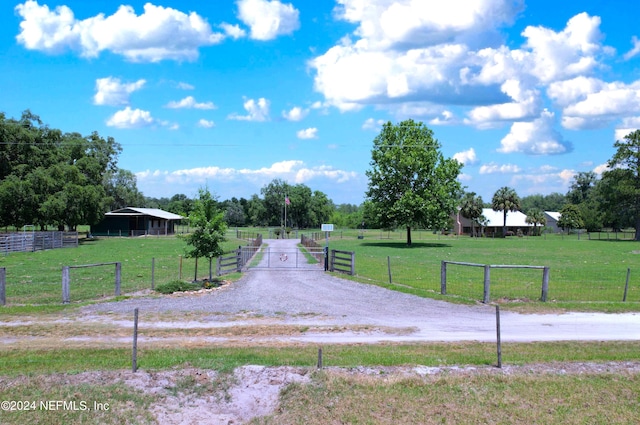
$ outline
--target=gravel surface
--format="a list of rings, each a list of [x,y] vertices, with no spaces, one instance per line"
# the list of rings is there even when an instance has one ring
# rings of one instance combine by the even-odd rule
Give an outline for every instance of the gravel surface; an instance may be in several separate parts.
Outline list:
[[[118,302],[98,304],[86,307],[82,312],[88,315],[101,312],[129,314],[136,306],[141,312],[166,313],[194,312],[203,314],[210,319],[212,326],[245,324],[270,319],[285,324],[362,325],[377,327],[386,331],[362,333],[338,332],[288,336],[287,340],[323,342],[436,341],[493,341],[496,337],[496,316],[494,307],[485,305],[467,306],[422,298],[325,274],[319,266],[314,270],[297,266],[292,254],[298,240],[266,240],[271,258],[264,257],[261,265],[276,264],[278,268],[250,270],[238,281],[212,292],[196,296],[142,297]],[[524,314],[501,312],[502,341],[603,340],[640,340],[640,315],[636,313],[622,314],[578,313],[558,314]],[[290,259],[282,261],[284,252]]]

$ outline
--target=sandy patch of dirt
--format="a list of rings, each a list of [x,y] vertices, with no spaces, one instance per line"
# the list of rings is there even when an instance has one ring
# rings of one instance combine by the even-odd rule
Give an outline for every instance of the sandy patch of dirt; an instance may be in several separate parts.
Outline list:
[[[244,424],[255,418],[272,414],[278,408],[280,392],[292,383],[309,384],[317,369],[297,367],[269,367],[250,365],[237,368],[232,374],[221,374],[213,370],[187,368],[159,371],[95,371],[76,374],[59,374],[40,376],[49,385],[70,385],[78,384],[105,385],[109,383],[120,382],[145,393],[156,397],[156,401],[150,409],[158,423],[165,425],[186,425],[206,423],[223,424]],[[507,376],[553,374],[557,375],[640,374],[640,362],[608,362],[604,363],[551,363],[547,364],[511,365],[500,368],[489,366],[462,366],[440,367],[415,366],[397,367],[361,367],[349,368],[331,367],[323,369],[322,373],[345,375],[360,380],[386,383],[409,378],[424,378],[426,383],[440,375],[503,375]],[[9,387],[22,384],[31,377],[26,376],[0,379],[1,384]]]

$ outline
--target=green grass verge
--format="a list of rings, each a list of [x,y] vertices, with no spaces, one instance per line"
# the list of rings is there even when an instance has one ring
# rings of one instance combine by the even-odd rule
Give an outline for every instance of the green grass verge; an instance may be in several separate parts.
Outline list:
[[[323,347],[325,366],[340,366],[344,367],[367,366],[419,365],[433,366],[458,365],[491,365],[497,363],[495,344],[469,342],[465,343],[355,345],[328,345]],[[317,362],[317,346],[254,347],[211,347],[207,348],[139,348],[138,364],[141,369],[150,370],[166,369],[183,365],[201,368],[214,369],[227,372],[239,366],[249,364],[271,366],[293,365],[298,366],[313,366]],[[46,373],[76,373],[86,371],[127,369],[131,367],[131,350],[124,348],[101,349],[97,348],[82,348],[72,349],[60,348],[55,350],[45,349],[17,349],[1,350],[3,360],[0,370],[0,375],[34,375]],[[639,342],[554,342],[550,343],[508,343],[502,345],[503,364],[517,364],[557,362],[614,361],[640,360]]]

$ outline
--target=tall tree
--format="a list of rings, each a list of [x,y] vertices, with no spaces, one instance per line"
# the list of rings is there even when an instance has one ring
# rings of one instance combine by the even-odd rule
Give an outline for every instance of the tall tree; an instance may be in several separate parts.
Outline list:
[[[507,213],[517,211],[521,208],[520,203],[520,199],[514,189],[505,186],[496,191],[492,199],[492,209],[495,211],[503,211],[503,229],[502,236],[505,237],[507,232],[506,227]]]
[[[440,151],[440,143],[434,138],[433,131],[420,122],[406,120],[395,125],[390,122],[385,123],[380,133],[374,140],[372,152],[371,169],[366,171],[369,181],[366,196],[370,202],[375,220],[384,227],[406,226],[407,236],[407,245],[411,246],[411,227],[418,226],[437,228],[445,226],[456,208],[462,189],[457,179],[462,166],[458,161],[444,157]]]
[[[209,260],[209,280],[212,280],[212,259],[224,254],[222,244],[225,240],[226,225],[224,221],[224,213],[217,208],[218,203],[215,197],[209,192],[208,188],[199,188],[199,197],[195,200],[194,207],[189,217],[190,221],[190,225],[194,227],[193,232],[183,236],[188,245],[185,250],[186,256],[190,258],[199,258],[204,257]]]
[[[546,218],[543,211],[537,208],[533,208],[528,211],[525,219],[526,223],[533,224],[534,228],[533,234],[539,236],[541,232],[537,229],[537,225],[544,226],[546,225]]]
[[[614,194],[618,201],[617,209],[626,210],[633,220],[635,231],[635,240],[640,242],[640,130],[636,130],[629,134],[621,141],[616,141],[614,146],[617,150],[611,159],[609,160],[608,165],[612,170],[603,173],[603,180],[616,177],[616,184],[612,186],[616,193]]]
[[[571,204],[567,204],[560,212],[561,216],[557,223],[558,226],[569,231],[573,229],[578,229],[582,228],[584,224],[581,216],[579,208],[575,205]]]
[[[142,207],[145,203],[144,195],[137,189],[137,180],[135,174],[128,170],[120,169],[116,171],[108,171],[104,174],[103,183],[105,187],[106,195],[111,198],[110,210],[114,210],[127,207]]]
[[[469,192],[464,195],[461,201],[460,206],[460,213],[465,217],[471,221],[472,227],[472,232],[471,236],[477,236],[475,228],[477,223],[479,224],[478,220],[482,215],[483,206],[484,204],[481,196],[477,196],[475,192]]]
[[[595,172],[588,171],[590,172],[579,172],[573,177],[567,197],[568,201],[573,204],[578,205],[584,202],[589,198],[595,187],[597,182],[597,176]]]

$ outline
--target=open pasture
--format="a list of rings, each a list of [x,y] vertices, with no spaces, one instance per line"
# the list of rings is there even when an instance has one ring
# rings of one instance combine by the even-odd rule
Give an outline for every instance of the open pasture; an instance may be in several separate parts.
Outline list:
[[[640,244],[629,240],[590,240],[586,237],[551,235],[536,237],[497,239],[442,235],[426,230],[413,230],[413,247],[406,247],[404,231],[358,230],[336,230],[330,236],[330,248],[356,252],[356,279],[427,297],[448,299],[460,302],[477,302],[483,300],[483,268],[449,265],[447,269],[447,296],[441,296],[441,261],[448,261],[495,265],[525,265],[546,266],[550,268],[548,303],[540,303],[543,271],[530,269],[491,269],[491,300],[506,303],[513,306],[541,309],[554,308],[603,311],[640,311]],[[122,295],[152,288],[152,261],[154,266],[153,279],[155,285],[177,279],[188,280],[208,277],[208,261],[200,258],[196,274],[194,259],[183,258],[185,241],[177,237],[140,237],[136,238],[105,238],[83,240],[78,248],[14,254],[0,257],[0,266],[7,269],[7,305],[34,304],[54,305],[61,303],[61,274],[62,266],[122,262]],[[96,300],[114,295],[115,266],[71,269],[71,302]],[[238,229],[229,229],[225,248],[231,250],[247,242],[236,238]],[[243,234],[268,234],[268,229],[239,229]],[[622,302],[628,278],[627,302]],[[326,243],[322,234],[318,244]]]
[[[152,288],[152,262],[154,266],[153,280],[155,285],[178,279],[189,280],[206,278],[208,274],[208,260],[199,258],[197,274],[195,272],[195,259],[184,258],[185,241],[175,236],[165,237],[150,236],[133,238],[99,238],[82,240],[78,248],[59,249],[29,253],[16,253],[0,257],[0,267],[6,268],[6,291],[7,305],[34,304],[58,304],[62,302],[62,267],[118,262],[122,263],[121,295]],[[95,300],[113,296],[115,288],[115,268],[112,264],[98,267],[70,269],[70,286],[71,302]],[[234,238],[236,232],[229,232],[225,250],[231,250],[247,243]]]
[[[586,237],[551,235],[544,237],[507,238],[501,239],[446,236],[423,231],[413,231],[413,247],[407,247],[404,231],[391,232],[367,231],[362,239],[333,232],[329,248],[356,252],[356,271],[358,279],[414,293],[418,295],[439,298],[441,289],[441,271],[442,261],[464,262],[491,265],[524,265],[549,267],[550,271],[548,302],[543,304],[572,308],[612,311],[640,311],[640,244],[629,240],[590,240]],[[530,269],[503,269],[491,268],[491,300],[514,303],[539,301],[541,295],[542,281],[542,270]],[[447,269],[447,299],[455,298],[472,301],[481,301],[483,297],[484,268],[449,265]],[[628,276],[627,303],[622,303]]]

